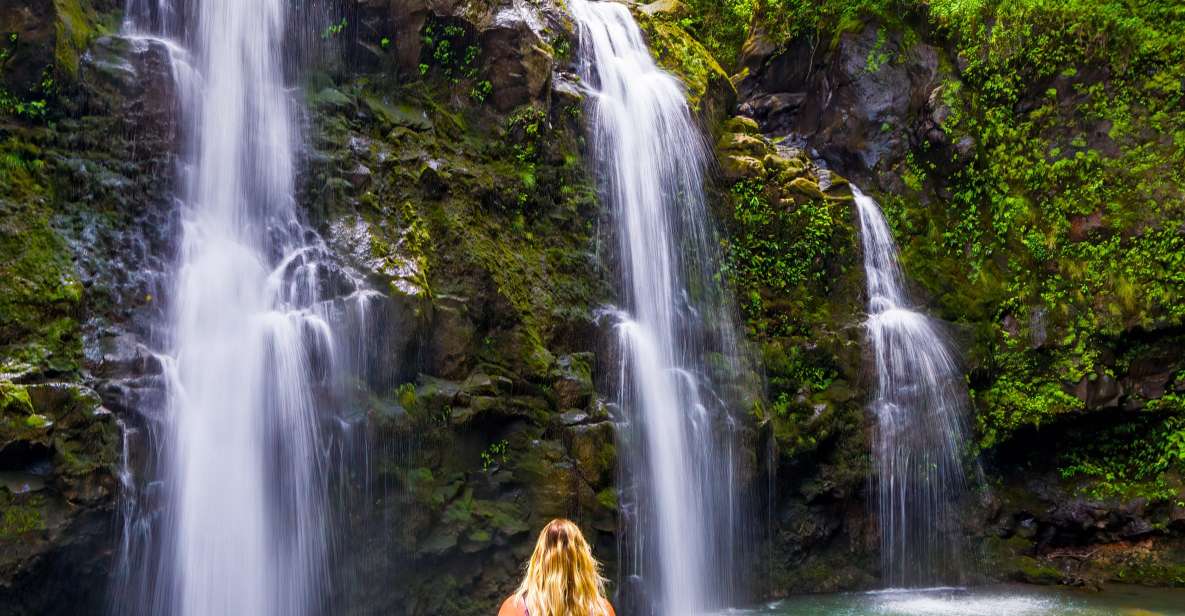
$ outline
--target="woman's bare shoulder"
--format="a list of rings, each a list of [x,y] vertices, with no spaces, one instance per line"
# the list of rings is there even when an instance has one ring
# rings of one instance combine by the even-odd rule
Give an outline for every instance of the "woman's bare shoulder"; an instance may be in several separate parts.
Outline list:
[[[509,597],[503,602],[497,616],[524,616],[525,612],[525,607],[521,598],[516,594]]]
[[[616,616],[615,611],[611,603],[607,599],[603,599],[603,606],[605,613],[609,616]]]

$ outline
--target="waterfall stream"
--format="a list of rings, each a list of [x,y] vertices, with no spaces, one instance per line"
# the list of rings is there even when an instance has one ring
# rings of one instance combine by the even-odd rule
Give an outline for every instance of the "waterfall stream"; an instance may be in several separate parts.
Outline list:
[[[323,241],[297,218],[294,195],[300,138],[295,104],[284,81],[284,35],[289,3],[285,0],[202,0],[187,8],[165,1],[130,0],[125,31],[136,44],[166,46],[172,59],[182,135],[178,181],[180,232],[173,282],[159,344],[165,392],[159,409],[146,409],[153,460],[139,486],[125,473],[124,540],[116,575],[115,614],[145,614],[297,616],[324,612],[328,604],[331,513],[327,498],[330,448],[320,413],[351,348],[339,339],[342,317],[364,323],[368,290],[335,265]],[[183,14],[194,23],[178,23]]]
[[[188,195],[172,325],[178,380],[170,404],[175,423],[169,468],[174,479],[172,540],[180,582],[179,603],[181,614],[302,614],[318,603],[318,581],[325,563],[324,485],[310,380],[311,354],[333,348],[327,326],[320,316],[306,310],[314,298],[315,264],[297,277],[307,253],[293,209],[295,129],[281,76],[281,56],[285,1],[206,0],[198,6],[197,50],[202,81],[192,102],[193,168],[185,190]]]
[[[738,495],[729,421],[725,406],[713,391],[707,358],[714,351],[727,362],[736,358],[717,273],[702,187],[707,152],[679,81],[655,65],[640,30],[625,4],[571,0],[569,6],[580,27],[583,82],[589,87],[591,124],[597,172],[614,219],[624,307],[614,313],[622,354],[620,391],[624,513],[629,534],[622,565],[637,587],[640,614],[698,615],[727,602],[735,567]]]
[[[911,308],[893,237],[877,202],[852,185],[859,216],[868,299],[867,333],[875,367],[876,383],[871,408],[877,420],[872,450],[881,540],[882,576],[889,587],[915,587],[964,582],[964,574],[957,504],[966,492],[964,468],[967,405],[964,378],[946,335],[932,319]]]

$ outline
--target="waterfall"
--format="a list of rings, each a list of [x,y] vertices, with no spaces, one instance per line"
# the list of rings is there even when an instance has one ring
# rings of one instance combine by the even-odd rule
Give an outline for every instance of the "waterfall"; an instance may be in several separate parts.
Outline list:
[[[912,587],[962,582],[964,577],[958,501],[966,492],[964,468],[967,411],[965,381],[946,336],[935,321],[911,308],[893,237],[878,204],[855,186],[851,186],[859,214],[868,299],[867,333],[875,367],[876,390],[870,407],[877,420],[872,450],[875,468],[883,579],[890,587]]]
[[[712,386],[707,357],[714,352],[727,361],[735,361],[729,314],[720,289],[702,184],[707,152],[679,81],[657,67],[628,8],[618,3],[571,0],[567,3],[580,27],[581,74],[588,91],[592,143],[599,181],[614,218],[624,307],[613,313],[623,357],[620,374],[620,439],[623,474],[622,513],[631,539],[622,551],[627,591],[640,596],[638,612],[683,616],[702,613],[725,604],[737,567],[738,495],[731,420]]]
[[[144,614],[297,616],[327,611],[330,514],[327,498],[330,448],[320,413],[348,355],[335,330],[344,313],[364,315],[370,291],[335,265],[321,239],[298,219],[294,198],[299,134],[294,104],[283,80],[283,52],[288,0],[206,0],[173,6],[177,0],[129,0],[126,33],[137,44],[164,44],[172,58],[183,136],[178,177],[180,232],[173,282],[159,344],[165,393],[159,407],[145,411],[152,451],[141,483],[124,474],[124,537],[116,575],[115,614]]]

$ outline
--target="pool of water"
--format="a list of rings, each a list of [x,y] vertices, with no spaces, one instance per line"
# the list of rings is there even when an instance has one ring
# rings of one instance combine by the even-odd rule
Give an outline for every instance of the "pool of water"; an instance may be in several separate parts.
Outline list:
[[[1158,589],[1124,586],[1109,586],[1103,591],[1095,592],[1027,586],[992,586],[979,588],[942,588],[918,590],[894,590],[795,597],[749,610],[729,611],[730,616],[1185,616],[1185,590]]]

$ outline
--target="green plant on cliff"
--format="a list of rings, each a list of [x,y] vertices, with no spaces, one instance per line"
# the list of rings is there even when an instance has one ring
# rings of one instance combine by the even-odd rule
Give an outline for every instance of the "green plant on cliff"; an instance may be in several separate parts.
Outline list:
[[[323,30],[320,37],[324,40],[328,40],[338,36],[344,31],[348,25],[348,20],[344,17],[338,22],[332,23]]]
[[[772,41],[787,42],[803,36],[815,46],[830,43],[821,39],[824,32],[834,36],[861,28],[869,21],[877,20],[897,24],[905,17],[915,12],[921,4],[902,0],[755,0],[754,17],[756,26],[765,31]]]
[[[423,47],[420,70],[424,75],[434,68],[454,84],[464,79],[472,79],[477,76],[479,67],[478,61],[482,50],[475,41],[473,35],[462,25],[433,17],[429,19],[421,31]]]
[[[405,383],[396,388],[395,392],[396,398],[404,409],[410,410],[417,408],[417,399],[416,388],[413,383]]]
[[[1068,479],[1080,478],[1089,480],[1084,489],[1088,495],[1098,498],[1119,497],[1126,498],[1143,497],[1153,501],[1167,501],[1177,498],[1182,486],[1180,473],[1185,472],[1185,414],[1180,413],[1183,408],[1174,413],[1146,413],[1118,424],[1091,431],[1090,435],[1077,435],[1061,457],[1061,476]]]
[[[474,85],[470,92],[470,98],[475,102],[479,104],[483,103],[491,95],[493,90],[492,83],[488,80],[482,80]]]
[[[0,117],[5,115],[32,120],[45,118],[50,98],[55,94],[56,86],[51,67],[45,67],[41,80],[35,88],[23,96],[19,96],[3,86],[3,79],[8,65],[13,59],[16,47],[20,44],[19,33],[12,32],[0,37]]]
[[[0,498],[0,539],[7,539],[34,532],[42,531],[47,527],[42,510],[44,498],[38,496],[27,499],[23,503],[11,502],[5,502],[11,500],[16,501],[11,497],[5,496]]]
[[[947,253],[969,259],[972,268],[996,272],[1007,279],[1002,307],[1042,306],[1049,314],[1049,335],[1073,342],[1054,352],[1079,362],[1097,348],[1088,341],[1099,336],[1117,336],[1133,327],[1154,329],[1183,320],[1185,239],[1179,231],[1185,221],[1185,208],[1179,188],[1185,178],[1185,117],[1181,81],[1162,79],[1185,68],[1185,30],[1177,3],[1149,2],[1137,9],[1119,2],[1070,2],[1053,5],[1015,1],[994,6],[972,2],[935,3],[935,15],[958,43],[960,56],[969,60],[962,79],[965,90],[961,119],[953,130],[972,136],[980,146],[974,163],[956,177],[952,214],[960,219],[944,241]],[[991,17],[996,24],[989,30],[971,25]],[[1032,108],[1020,115],[1014,111],[1022,102]]]
[[[922,43],[935,55],[937,80],[913,91],[919,100],[909,126],[881,125],[881,131],[910,142],[905,157],[871,174],[895,194],[878,195],[901,248],[903,266],[937,316],[955,323],[958,342],[966,348],[978,443],[988,457],[1008,457],[1037,438],[1049,440],[1060,479],[1092,498],[1181,499],[1185,469],[1179,376],[1147,375],[1165,366],[1180,369],[1180,334],[1185,318],[1185,6],[1176,1],[1012,0],[762,0],[755,9],[755,24],[764,34],[755,51],[784,51],[820,62],[837,62],[836,55],[859,49],[857,68],[875,74],[907,58],[883,43],[900,41],[900,52]],[[816,286],[776,261],[786,251],[807,250],[800,273],[819,273],[808,261],[813,244],[799,237],[774,241],[756,232],[772,219],[772,230],[783,234],[789,210],[765,197],[771,180],[758,176],[732,188],[729,198],[738,231],[729,236],[744,313],[764,352],[773,403],[759,412],[771,419],[784,453],[799,454],[818,436],[813,409],[825,409],[844,388],[850,358],[833,374],[817,347],[834,335],[834,312],[801,309],[828,288]],[[785,315],[794,315],[810,337],[768,335]],[[942,142],[924,139],[917,123],[933,118],[941,126]],[[772,291],[780,279],[808,285]],[[770,89],[780,77],[761,74]],[[811,352],[794,357],[796,345]]]
[[[792,295],[795,290],[807,287],[826,292],[828,266],[836,255],[835,228],[846,214],[843,207],[821,199],[815,199],[795,204],[774,204],[762,180],[746,179],[736,183],[731,187],[732,216],[730,236],[725,241],[725,274],[737,286],[742,308],[750,320],[763,315],[763,297]],[[783,312],[767,325],[778,331],[791,331],[801,326],[794,317],[801,316]]]
[[[487,472],[498,465],[505,464],[507,460],[507,454],[509,447],[509,442],[504,439],[493,443],[486,448],[481,454],[482,466],[482,471]]]

